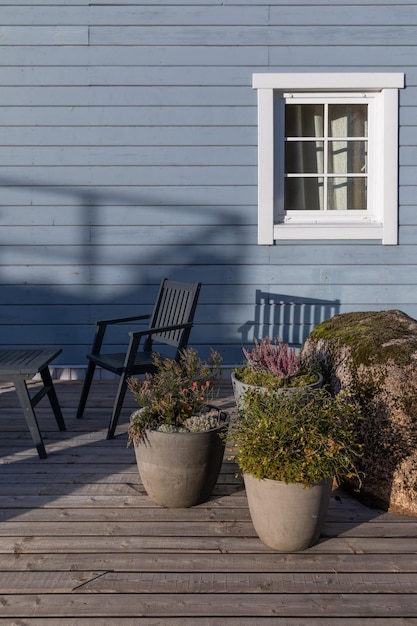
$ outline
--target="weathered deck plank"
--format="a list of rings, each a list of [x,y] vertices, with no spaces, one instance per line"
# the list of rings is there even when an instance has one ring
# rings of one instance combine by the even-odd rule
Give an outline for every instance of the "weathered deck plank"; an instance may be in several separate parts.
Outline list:
[[[145,494],[139,478],[132,448],[126,448],[128,416],[133,404],[126,406],[114,441],[104,440],[114,392],[114,383],[96,383],[92,391],[92,403],[83,420],[74,419],[80,388],[80,382],[57,382],[57,391],[69,431],[60,433],[47,406],[39,405],[38,417],[48,452],[48,460],[38,459],[12,389],[3,385],[0,402],[0,624],[108,626],[134,624],[210,625],[283,624],[290,626],[344,626],[417,624],[417,519],[366,508],[341,490],[334,491],[325,527],[318,544],[301,553],[278,554],[262,544],[253,530],[241,478],[236,477],[236,466],[225,458],[221,476],[209,502],[190,509],[168,510],[155,506]],[[233,406],[229,388],[223,389],[222,406]]]
[[[222,593],[235,594],[243,591],[247,594],[255,593],[264,594],[278,593],[323,594],[339,593],[341,586],[348,593],[374,593],[377,588],[379,593],[392,594],[414,593],[417,583],[417,574],[401,573],[313,573],[270,573],[267,582],[263,573],[197,572],[109,572],[96,570],[79,572],[52,572],[40,578],[38,572],[8,572],[0,575],[0,587],[3,593],[19,594],[56,593],[136,593],[138,588],[143,593],[217,594]]]
[[[147,626],[196,626],[196,617],[165,617],[160,618],[144,617],[107,617],[100,617],[67,617],[59,622],[54,618],[27,618],[10,621],[10,619],[0,620],[0,626],[54,626],[58,624],[66,626],[135,626],[143,624]],[[260,617],[256,618],[243,616],[237,617],[222,616],[221,618],[215,617],[198,618],[198,626],[251,626],[258,624],[266,625],[299,626],[363,626],[364,622],[362,617],[355,618],[333,617],[303,617],[301,622],[299,617]],[[417,624],[417,618],[401,617],[393,619],[372,617],[372,626],[408,626],[412,624]]]
[[[82,615],[83,618],[112,616],[131,617],[192,617],[196,620],[207,617],[217,617],[219,621],[226,617],[296,617],[301,618],[320,617],[324,614],[328,617],[363,617],[365,609],[368,617],[415,617],[416,611],[415,594],[402,594],[396,595],[380,593],[336,593],[332,594],[290,593],[195,593],[144,593],[140,592],[119,594],[84,594],[75,592],[71,594],[45,594],[9,595],[2,611],[4,616],[39,617],[50,616],[60,619]]]
[[[10,619],[0,619],[0,626],[54,626],[58,624],[68,626],[134,626],[138,625],[155,626],[208,626],[253,626],[254,624],[264,626],[363,626],[364,622],[362,617],[357,618],[331,617],[303,617],[301,622],[300,618],[284,617],[246,617],[242,616],[236,617],[206,618],[199,617],[197,623],[195,617],[163,618],[141,617],[128,618],[122,617],[111,618],[93,617],[67,617],[59,622],[54,618],[27,618],[10,621]],[[407,626],[417,624],[417,618],[386,618],[372,617],[372,626]]]

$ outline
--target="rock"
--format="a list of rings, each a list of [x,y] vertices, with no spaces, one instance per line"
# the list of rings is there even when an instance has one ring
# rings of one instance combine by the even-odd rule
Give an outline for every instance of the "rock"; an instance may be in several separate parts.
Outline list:
[[[364,453],[358,463],[358,468],[362,481],[357,497],[369,505],[404,514],[417,515],[417,321],[398,310],[378,312],[360,312],[340,314],[318,325],[307,339],[302,349],[303,355],[318,360],[331,390],[336,393],[342,389],[352,392],[362,405],[363,420],[359,426],[364,447]],[[346,485],[353,490],[359,489],[358,480],[348,480]]]

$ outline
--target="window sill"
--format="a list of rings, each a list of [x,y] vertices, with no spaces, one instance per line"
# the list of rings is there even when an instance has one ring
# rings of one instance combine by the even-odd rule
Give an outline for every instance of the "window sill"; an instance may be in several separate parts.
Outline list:
[[[343,222],[331,223],[304,222],[300,223],[293,223],[279,224],[274,226],[274,241],[299,240],[318,240],[322,239],[327,240],[338,240],[357,239],[364,240],[377,239],[386,244],[390,244],[392,242],[383,241],[383,228],[382,224],[361,222],[355,223],[350,222],[342,223]]]

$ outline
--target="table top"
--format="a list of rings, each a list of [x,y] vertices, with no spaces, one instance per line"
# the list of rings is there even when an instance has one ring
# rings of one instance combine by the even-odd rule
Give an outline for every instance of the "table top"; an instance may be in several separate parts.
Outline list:
[[[6,349],[0,349],[0,378],[4,379],[11,376],[26,377],[24,378],[32,377],[43,369],[62,352],[62,348],[50,347],[46,348],[40,347],[35,348]]]

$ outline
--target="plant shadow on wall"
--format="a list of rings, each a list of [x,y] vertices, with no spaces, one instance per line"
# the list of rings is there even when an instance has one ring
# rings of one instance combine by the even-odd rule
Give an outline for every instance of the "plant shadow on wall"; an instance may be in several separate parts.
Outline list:
[[[214,206],[202,205],[202,191],[185,188],[176,192],[176,203],[157,189],[144,193],[126,190],[98,192],[87,188],[49,187],[47,181],[37,181],[36,186],[29,187],[26,180],[2,180],[0,184],[8,188],[11,204],[27,206],[26,227],[11,213],[3,215],[3,226],[15,226],[10,230],[4,228],[2,240],[2,283],[7,286],[2,313],[2,325],[8,328],[8,345],[24,343],[55,344],[64,347],[59,363],[83,364],[92,341],[93,323],[98,319],[147,313],[152,307],[162,277],[189,282],[203,282],[202,295],[197,311],[191,341],[205,357],[211,348],[232,341],[234,318],[228,318],[228,311],[235,298],[233,286],[241,284],[238,251],[257,235],[249,213],[245,219],[237,206]],[[120,351],[126,340],[126,328],[113,338],[114,351]],[[227,279],[220,268],[225,266],[232,268]],[[219,289],[219,284],[226,280],[228,289]]]
[[[340,310],[340,300],[327,300],[274,293],[257,289],[255,300],[254,319],[246,322],[239,329],[243,345],[252,343],[254,337],[260,340],[264,337],[278,338],[283,342],[297,348],[301,346],[316,325],[338,314]]]

